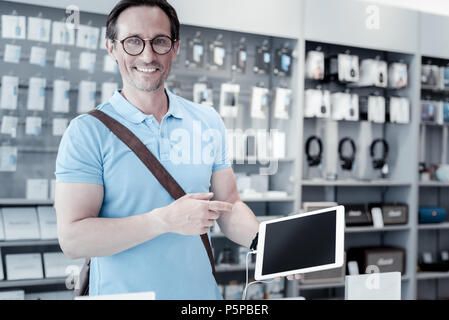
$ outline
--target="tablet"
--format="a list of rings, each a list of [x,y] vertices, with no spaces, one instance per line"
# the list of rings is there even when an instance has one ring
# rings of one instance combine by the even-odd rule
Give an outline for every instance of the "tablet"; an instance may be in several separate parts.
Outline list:
[[[271,220],[260,223],[256,258],[255,279],[261,280],[301,273],[311,272],[342,267],[344,260],[344,206],[339,206],[333,207]]]

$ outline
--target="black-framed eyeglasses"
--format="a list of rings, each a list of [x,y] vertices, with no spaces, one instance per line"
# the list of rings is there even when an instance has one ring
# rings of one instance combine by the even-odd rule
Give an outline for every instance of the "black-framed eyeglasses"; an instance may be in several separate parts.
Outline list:
[[[137,36],[131,36],[121,40],[116,39],[113,41],[117,41],[121,43],[125,52],[131,56],[135,56],[140,55],[144,51],[145,47],[147,41],[149,41],[151,47],[154,52],[160,55],[164,55],[170,52],[172,49],[176,40],[171,39],[169,36],[161,35],[151,39],[143,39]]]

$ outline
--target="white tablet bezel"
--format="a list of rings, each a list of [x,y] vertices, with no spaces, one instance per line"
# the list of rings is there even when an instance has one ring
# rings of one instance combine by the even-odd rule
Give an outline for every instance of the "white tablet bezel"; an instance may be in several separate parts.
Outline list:
[[[344,207],[340,205],[340,206],[331,207],[310,212],[298,214],[272,220],[261,222],[259,226],[259,233],[256,258],[255,277],[256,280],[263,280],[286,276],[300,273],[304,273],[324,270],[342,267],[344,260],[344,236],[345,224]],[[322,265],[300,269],[293,270],[270,274],[262,275],[263,257],[265,238],[266,225],[282,221],[296,219],[300,219],[304,217],[332,211],[336,211],[336,231],[335,262],[331,264]]]

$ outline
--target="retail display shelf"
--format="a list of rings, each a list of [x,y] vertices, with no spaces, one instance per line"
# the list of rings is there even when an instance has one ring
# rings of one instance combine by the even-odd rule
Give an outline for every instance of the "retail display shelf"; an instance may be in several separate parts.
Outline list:
[[[449,88],[439,88],[434,86],[424,85],[422,83],[421,88],[421,90],[425,90],[430,91],[441,93],[449,93]]]
[[[312,179],[308,180],[302,180],[302,186],[331,186],[354,187],[380,187],[387,186],[385,187],[394,186],[399,186],[397,187],[406,186],[411,186],[411,182],[388,180],[372,180],[368,181],[360,180],[333,180]]]
[[[243,202],[281,202],[285,201],[286,202],[291,201],[295,201],[296,199],[297,198],[293,196],[275,197],[265,196],[265,195],[261,197],[255,196],[242,196],[240,197]]]
[[[449,222],[443,222],[443,223],[425,224],[419,224],[418,227],[419,230],[428,230],[445,229],[449,229]]]
[[[21,146],[18,150],[19,152],[34,153],[57,153],[59,149],[58,147],[48,147],[30,146]]]
[[[425,280],[440,279],[449,278],[449,272],[418,272],[416,275],[417,280]]]
[[[227,272],[242,271],[246,271],[246,265],[244,264],[222,264],[216,266],[216,272]],[[255,265],[254,263],[250,263],[248,267],[251,271],[251,269],[255,269]]]
[[[25,240],[5,241],[0,241],[0,247],[9,247],[28,246],[40,246],[55,245],[59,245],[59,241],[56,239],[53,239],[49,240]]]
[[[402,231],[409,230],[411,226],[407,225],[392,225],[388,226],[385,226],[380,228],[372,227],[374,226],[352,227],[346,227],[345,229],[345,233],[355,233],[376,232],[397,231]]]
[[[449,123],[445,123],[429,122],[421,122],[420,124],[421,126],[438,127],[444,127],[449,125]]]
[[[308,83],[320,85],[318,84],[327,84],[332,83],[333,85],[347,87],[351,89],[367,89],[383,91],[395,91],[402,90],[405,88],[398,88],[386,87],[371,85],[360,85],[355,83],[349,82],[340,81],[336,81],[329,79],[313,79],[305,78],[305,81]]]
[[[405,231],[410,230],[410,226],[408,225],[397,225],[393,226],[385,226],[381,228],[376,228],[372,226],[352,227],[346,227],[345,229],[345,233],[356,233],[377,232],[399,231]],[[223,233],[221,232],[213,232],[211,233],[210,234],[211,238],[220,238],[225,237]],[[449,223],[444,227],[449,228]]]
[[[301,296],[294,296],[292,297],[275,298],[270,298],[267,300],[305,300],[305,298]]]
[[[287,157],[285,158],[281,158],[277,159],[273,158],[267,159],[258,159],[260,158],[254,159],[231,159],[232,164],[235,165],[268,165],[272,162],[276,161],[282,163],[292,162],[296,161],[296,158],[292,157]]]
[[[0,206],[7,206],[11,205],[15,206],[26,205],[53,205],[54,201],[55,200],[49,199],[42,200],[26,199],[12,198],[10,199],[0,199]]]
[[[421,181],[420,183],[419,181],[419,186],[422,187],[449,187],[449,182],[431,181]]]
[[[299,284],[299,289],[302,290],[325,289],[330,288],[338,288],[346,286],[344,282],[326,282],[328,283],[324,283],[304,284]]]
[[[26,287],[38,286],[47,285],[53,285],[64,284],[66,280],[66,278],[49,278],[47,279],[41,279],[19,280],[6,280],[0,281],[0,288]]]
[[[324,283],[304,284],[299,284],[299,289],[302,290],[308,290],[321,289],[334,288],[338,288],[345,287],[345,283],[343,282],[322,282]],[[401,278],[402,281],[407,281],[410,279],[408,275],[403,275]]]

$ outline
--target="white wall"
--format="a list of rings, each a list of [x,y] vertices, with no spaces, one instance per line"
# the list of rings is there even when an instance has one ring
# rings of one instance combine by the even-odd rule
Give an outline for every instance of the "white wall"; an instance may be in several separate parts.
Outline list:
[[[302,0],[168,0],[174,6],[178,13],[179,18],[182,24],[186,24],[244,32],[276,36],[294,38],[299,38],[301,31],[301,14]],[[105,14],[109,13],[117,1],[113,0],[9,0],[12,1],[37,5],[64,8],[70,5],[76,5],[83,11]]]
[[[109,12],[117,1],[111,0],[50,0],[7,0],[14,2],[25,3],[35,5],[45,6],[59,8],[65,8],[70,5],[75,5],[79,7],[81,11],[84,11],[96,13],[105,14]]]
[[[413,53],[418,50],[419,19],[419,13],[416,11],[400,9],[395,7],[380,5],[376,5],[377,10],[375,14],[371,11],[369,3],[363,1],[343,0],[305,0],[304,11],[304,15],[310,18],[305,20],[304,33],[305,40],[311,40],[383,50]],[[373,19],[377,21],[376,26],[372,24]]]
[[[403,8],[410,9],[427,13],[431,13],[441,15],[449,15],[449,1],[445,0],[358,0],[366,2],[374,3]]]
[[[301,33],[302,19],[302,0],[172,0],[170,1],[177,10],[182,23],[210,27],[215,27],[238,31],[295,38],[299,38]]]

